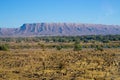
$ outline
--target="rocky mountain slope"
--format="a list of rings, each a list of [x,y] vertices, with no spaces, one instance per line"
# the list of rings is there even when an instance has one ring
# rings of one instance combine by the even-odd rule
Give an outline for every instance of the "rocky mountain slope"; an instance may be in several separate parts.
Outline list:
[[[110,35],[120,34],[120,26],[116,25],[110,25],[94,24],[88,24],[72,23],[34,23],[32,24],[24,24],[19,28],[0,28],[0,37],[23,37],[38,36],[73,36],[88,35],[107,35],[112,34]]]

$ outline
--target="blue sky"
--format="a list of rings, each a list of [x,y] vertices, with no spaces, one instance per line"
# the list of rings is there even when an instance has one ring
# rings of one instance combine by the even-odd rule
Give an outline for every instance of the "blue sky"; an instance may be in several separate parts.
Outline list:
[[[32,23],[49,22],[65,22],[86,23],[104,24],[109,24],[120,25],[120,0],[0,0],[0,27],[20,27],[22,24],[27,23]]]

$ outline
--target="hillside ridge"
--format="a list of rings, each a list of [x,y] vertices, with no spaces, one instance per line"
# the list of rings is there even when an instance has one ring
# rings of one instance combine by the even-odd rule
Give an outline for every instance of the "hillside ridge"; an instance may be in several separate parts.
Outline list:
[[[113,35],[120,34],[120,26],[118,25],[111,25],[95,24],[90,24],[74,23],[26,23],[21,26],[22,27],[16,28],[0,28],[0,37],[24,37],[39,36],[74,36],[89,35]]]

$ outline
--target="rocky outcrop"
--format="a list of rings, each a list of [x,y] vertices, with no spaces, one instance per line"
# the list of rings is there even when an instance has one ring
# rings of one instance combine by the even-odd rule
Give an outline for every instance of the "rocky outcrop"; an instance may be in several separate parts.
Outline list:
[[[110,35],[120,34],[120,26],[116,25],[110,25],[94,24],[87,24],[71,23],[35,23],[31,24],[24,24],[19,28],[3,28],[5,29],[1,28],[0,31],[0,37],[22,37],[37,36],[73,36],[88,35],[107,35],[112,34]]]

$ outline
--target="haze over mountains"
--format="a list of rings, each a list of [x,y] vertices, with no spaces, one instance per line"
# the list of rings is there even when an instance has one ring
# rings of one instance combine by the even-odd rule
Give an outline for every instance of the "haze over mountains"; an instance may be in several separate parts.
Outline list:
[[[94,24],[89,24],[73,23],[35,23],[31,24],[23,24],[21,27],[17,28],[0,28],[0,37],[26,37],[41,36],[74,36],[89,35],[111,35],[120,34],[120,26],[118,25],[110,25]]]

